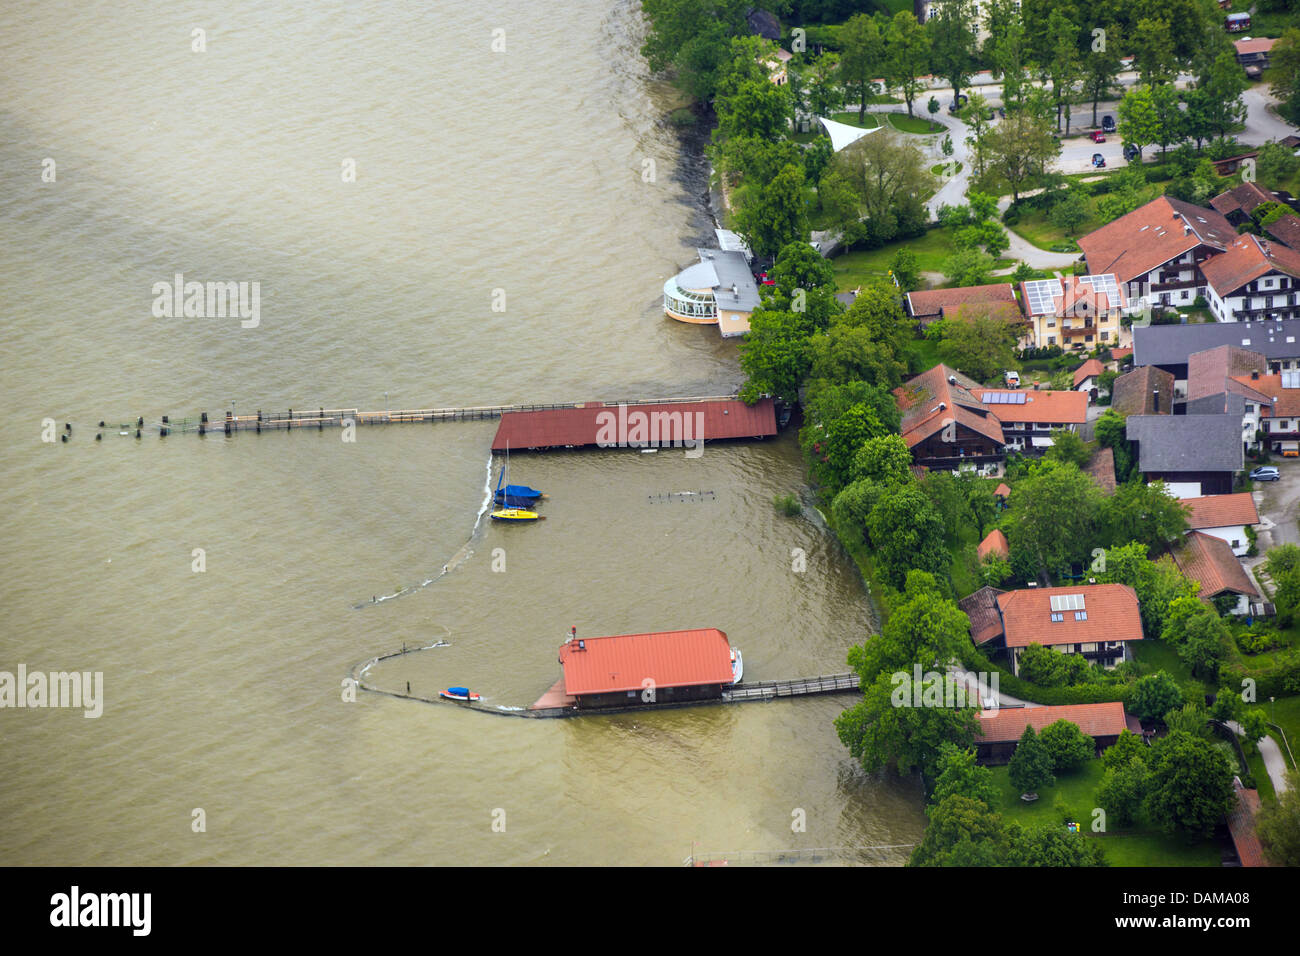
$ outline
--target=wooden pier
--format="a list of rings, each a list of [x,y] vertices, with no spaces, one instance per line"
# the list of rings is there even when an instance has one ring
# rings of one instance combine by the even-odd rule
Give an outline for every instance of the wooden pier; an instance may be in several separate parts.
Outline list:
[[[733,400],[735,395],[608,401],[493,405],[364,411],[354,408],[296,408],[285,411],[259,411],[250,415],[235,415],[231,410],[214,417],[203,411],[196,417],[175,418],[167,414],[155,422],[147,422],[141,415],[132,423],[110,425],[102,422],[100,427],[126,429],[148,428],[165,437],[171,432],[228,435],[238,432],[280,431],[402,424],[413,424],[500,419],[505,414],[524,412],[544,412],[625,405],[679,405]]]
[[[814,677],[744,683],[722,693],[725,702],[737,702],[753,700],[768,700],[777,698],[856,691],[860,689],[860,678],[855,672]]]

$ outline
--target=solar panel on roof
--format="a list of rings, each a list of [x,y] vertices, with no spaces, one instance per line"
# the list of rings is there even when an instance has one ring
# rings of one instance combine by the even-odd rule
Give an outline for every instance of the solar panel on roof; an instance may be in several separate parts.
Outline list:
[[[1024,284],[1027,300],[1031,314],[1046,314],[1055,312],[1053,298],[1062,294],[1062,287],[1059,279],[1052,279],[1029,280]]]
[[[982,400],[985,404],[1025,404],[1026,393],[1017,391],[1011,392],[987,392],[983,393]]]
[[[1085,596],[1082,594],[1069,594],[1067,595],[1054,595],[1050,597],[1051,611],[1058,612],[1072,610],[1084,610]]]

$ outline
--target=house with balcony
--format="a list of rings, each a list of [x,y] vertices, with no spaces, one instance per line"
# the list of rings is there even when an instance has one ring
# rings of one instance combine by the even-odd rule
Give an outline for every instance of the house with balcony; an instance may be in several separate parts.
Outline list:
[[[1201,266],[1206,282],[1206,296],[1210,310],[1219,322],[1254,322],[1300,318],[1300,252],[1285,245],[1245,233],[1237,239],[1222,253],[1208,258]]]
[[[1127,345],[1132,338],[1121,322],[1127,303],[1123,289],[1114,274],[1031,280],[1021,283],[1021,302],[1027,321],[1026,345],[1037,347],[1059,346],[1065,349],[1091,350],[1099,345]]]
[[[758,289],[745,254],[740,251],[717,249],[698,249],[699,263],[689,267],[666,281],[663,288],[663,307],[666,314],[675,320],[691,324],[718,326],[723,337],[739,336],[748,333],[750,316],[760,303]]]
[[[1237,323],[1212,322],[1184,325],[1165,325],[1134,328],[1134,363],[1136,367],[1155,366],[1174,375],[1175,397],[1180,401],[1186,397],[1191,355],[1225,345],[1234,345],[1263,355],[1270,373],[1300,370],[1300,319],[1278,319],[1260,322],[1249,321]]]
[[[1210,257],[1224,252],[1237,238],[1236,230],[1221,213],[1168,197],[1162,196],[1079,239],[1079,244],[1091,275],[1113,274],[1128,303],[1135,303],[1146,296],[1151,305],[1191,306],[1198,297],[1206,295],[1206,282],[1201,265]]]
[[[1087,421],[1088,397],[1085,393],[1071,390],[997,389],[977,387],[971,392],[1000,422],[1007,450],[1034,456],[1043,454],[1053,443],[1052,432],[1059,430],[1076,431]]]
[[[973,634],[973,640],[989,648],[1004,648],[1017,677],[1020,657],[1029,645],[1036,644],[1067,654],[1079,654],[1107,669],[1112,669],[1131,655],[1129,644],[1144,638],[1139,604],[1134,588],[1123,584],[1089,584],[1049,588],[1032,587],[1006,592],[982,591],[970,596],[973,611],[990,604],[998,616],[995,623],[987,613],[981,616],[980,642]]]
[[[894,389],[893,393],[901,414],[901,434],[913,456],[914,464],[933,470],[954,471],[972,469],[984,474],[999,474],[1005,459],[1005,439],[1000,421],[974,392],[982,386],[960,373],[940,364]]]
[[[955,317],[965,308],[986,310],[1019,322],[1022,317],[1012,283],[997,283],[986,285],[945,289],[919,290],[904,295],[904,305],[906,313],[916,320],[920,330],[941,319]]]
[[[1236,378],[1239,384],[1260,394],[1258,426],[1259,443],[1270,452],[1289,456],[1300,454],[1300,369],[1264,375],[1258,372]]]

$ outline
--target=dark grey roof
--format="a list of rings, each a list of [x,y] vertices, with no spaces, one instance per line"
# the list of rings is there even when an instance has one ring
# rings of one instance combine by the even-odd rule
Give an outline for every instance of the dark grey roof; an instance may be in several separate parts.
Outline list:
[[[1233,415],[1240,421],[1244,415],[1246,401],[1245,397],[1239,394],[1226,392],[1222,392],[1190,400],[1186,404],[1186,411],[1188,415],[1228,414]]]
[[[1191,354],[1224,345],[1234,345],[1262,353],[1270,360],[1300,357],[1300,318],[1278,321],[1236,322],[1134,327],[1134,365],[1186,365]]]
[[[718,307],[744,312],[751,312],[758,307],[760,300],[757,286],[747,260],[741,252],[699,248],[697,252],[702,262],[713,265],[718,281],[715,292]],[[737,290],[734,296],[731,291],[733,284]]]
[[[1240,414],[1189,414],[1185,415],[1130,415],[1126,421],[1126,435],[1129,440],[1139,442],[1139,468],[1144,473],[1177,472],[1233,472],[1241,470],[1244,464],[1242,437],[1243,422]]]

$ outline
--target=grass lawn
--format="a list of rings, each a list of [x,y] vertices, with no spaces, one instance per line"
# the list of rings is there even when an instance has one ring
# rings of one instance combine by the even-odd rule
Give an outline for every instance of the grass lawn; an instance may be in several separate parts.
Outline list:
[[[1181,686],[1193,686],[1198,694],[1213,693],[1216,688],[1207,686],[1205,682],[1193,677],[1190,668],[1178,654],[1176,650],[1157,638],[1149,638],[1133,644],[1135,658],[1141,667],[1144,674],[1163,670],[1168,672]]]
[[[1220,849],[1213,840],[1189,846],[1178,836],[1171,837],[1155,831],[1138,831],[1097,835],[1091,834],[1092,810],[1097,805],[1096,794],[1104,769],[1101,760],[1093,759],[1077,770],[1057,777],[1056,784],[1039,792],[1039,800],[1026,804],[1011,785],[1008,768],[1004,766],[991,768],[999,795],[995,811],[1001,813],[1005,822],[1016,822],[1028,826],[1065,826],[1054,806],[1058,794],[1062,797],[1087,838],[1102,840],[1107,862],[1112,866],[1219,866],[1221,859]]]
[[[949,230],[940,228],[929,230],[922,236],[888,244],[877,249],[847,253],[831,259],[837,285],[841,290],[850,289],[876,278],[887,275],[892,260],[897,251],[905,245],[917,255],[917,269],[924,271],[941,271],[943,263],[953,252]]]
[[[932,124],[929,119],[916,116],[909,117],[906,113],[886,113],[888,123],[898,130],[905,133],[926,135],[937,134],[944,131],[945,127],[940,124]]]
[[[858,122],[858,111],[842,112],[836,113],[831,116],[831,120],[851,126],[864,129],[875,129],[880,125],[876,115],[869,112],[865,114],[862,122]]]
[[[959,162],[954,163],[942,163],[934,165],[930,170],[933,175],[939,176],[948,175],[948,171],[950,167],[956,167],[951,170],[951,175],[959,174],[962,170],[963,164]]]
[[[1287,28],[1300,26],[1300,19],[1294,11],[1277,11],[1255,12],[1251,14],[1251,22],[1250,35],[1254,37],[1280,37]]]
[[[1282,697],[1271,703],[1266,700],[1250,706],[1263,710],[1267,718],[1283,728],[1293,756],[1300,752],[1300,697]],[[1285,759],[1286,749],[1279,738],[1278,742]],[[1276,731],[1269,730],[1275,738],[1279,736]]]

